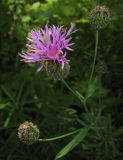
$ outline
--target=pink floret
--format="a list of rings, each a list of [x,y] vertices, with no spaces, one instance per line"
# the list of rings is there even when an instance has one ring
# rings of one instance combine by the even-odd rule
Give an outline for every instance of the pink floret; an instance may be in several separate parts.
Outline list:
[[[48,27],[48,25],[46,25],[44,30],[42,29],[38,30],[34,30],[29,33],[27,39],[27,46],[26,44],[27,49],[26,52],[22,52],[18,54],[20,55],[22,61],[29,63],[35,63],[40,62],[40,67],[36,70],[39,71],[44,67],[44,62],[51,61],[56,62],[60,64],[62,69],[64,68],[64,64],[69,62],[70,61],[66,58],[67,52],[65,51],[70,50],[68,51],[72,51],[74,50],[70,47],[74,44],[70,42],[72,38],[71,37],[72,32],[73,34],[73,29],[74,27],[72,23],[71,26],[69,30],[63,30],[63,26],[57,27],[53,25],[52,27]]]

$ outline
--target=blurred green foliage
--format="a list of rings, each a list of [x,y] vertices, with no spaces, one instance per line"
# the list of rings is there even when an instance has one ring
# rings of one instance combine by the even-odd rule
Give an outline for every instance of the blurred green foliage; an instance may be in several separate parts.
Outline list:
[[[75,28],[79,30],[73,35],[74,48],[74,52],[69,54],[69,57],[71,61],[71,72],[67,79],[70,85],[84,95],[87,95],[89,99],[88,103],[96,113],[98,107],[96,102],[100,99],[103,112],[101,118],[97,123],[97,128],[102,127],[95,135],[93,132],[89,133],[86,139],[76,148],[66,156],[63,160],[107,160],[119,160],[123,159],[122,149],[123,137],[122,139],[123,131],[123,76],[123,53],[123,0],[104,0],[100,1],[88,0],[15,0],[1,0],[0,4],[0,73],[0,160],[53,160],[55,156],[65,144],[71,140],[71,137],[66,139],[48,143],[37,143],[31,146],[26,146],[19,141],[17,135],[17,129],[19,124],[26,120],[34,121],[38,125],[41,132],[41,137],[43,138],[56,136],[79,127],[83,124],[83,120],[87,123],[94,120],[93,116],[89,114],[85,114],[83,107],[79,101],[68,90],[61,82],[53,82],[43,73],[35,73],[35,68],[29,67],[21,62],[17,53],[24,50],[27,34],[32,28],[44,27],[46,23],[50,24],[69,26],[71,22],[75,24]],[[89,26],[88,18],[90,10],[99,4],[106,5],[111,9],[111,20],[109,26],[100,32],[99,53],[97,63],[104,61],[107,69],[107,72],[101,76],[96,72],[97,78],[88,88],[88,77],[90,73],[91,63],[93,58],[94,46],[94,30]],[[78,122],[78,118],[82,120]]]

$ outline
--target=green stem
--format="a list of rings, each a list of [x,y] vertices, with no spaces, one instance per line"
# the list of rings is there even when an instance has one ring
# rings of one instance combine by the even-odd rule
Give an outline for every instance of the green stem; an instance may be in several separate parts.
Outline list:
[[[98,47],[98,43],[99,35],[99,31],[97,29],[95,39],[95,47],[94,58],[92,66],[92,68],[90,76],[90,82],[92,79],[95,67],[96,60]]]
[[[63,78],[62,81],[65,85],[74,95],[78,97],[75,92],[67,83]]]
[[[67,133],[63,135],[51,138],[45,139],[38,139],[38,141],[43,141],[44,142],[48,141],[52,141],[66,137],[74,134],[80,131],[80,129],[77,129],[77,130]]]
[[[88,108],[87,107],[83,96],[81,94],[81,96],[77,93],[79,92],[74,91],[66,82],[63,78],[62,81],[69,90],[82,102],[84,107],[85,111],[88,112]]]
[[[84,109],[85,107],[86,112],[89,112],[88,109],[86,102],[86,100],[84,100],[83,103]]]

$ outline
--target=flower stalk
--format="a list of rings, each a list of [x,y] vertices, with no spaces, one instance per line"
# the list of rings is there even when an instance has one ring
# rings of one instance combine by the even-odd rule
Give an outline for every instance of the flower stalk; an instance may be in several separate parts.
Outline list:
[[[80,100],[83,104],[85,111],[88,112],[88,110],[85,99],[80,93],[79,95],[79,92],[74,91],[63,78],[62,81],[67,88]]]
[[[92,79],[95,67],[97,55],[98,47],[99,36],[99,32],[100,31],[96,30],[95,41],[95,46],[94,57],[92,65],[92,68],[90,76],[90,81],[91,83]]]
[[[44,142],[48,141],[52,141],[64,138],[74,134],[80,131],[80,129],[77,129],[77,130],[64,134],[63,135],[51,138],[43,139],[38,139],[38,141]]]

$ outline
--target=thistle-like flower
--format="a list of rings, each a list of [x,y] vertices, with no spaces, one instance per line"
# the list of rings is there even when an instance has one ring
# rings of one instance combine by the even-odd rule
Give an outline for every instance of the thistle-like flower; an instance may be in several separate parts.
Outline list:
[[[105,6],[98,6],[91,11],[89,19],[90,19],[90,22],[93,28],[97,30],[101,29],[106,27],[110,20],[110,10]]]
[[[26,47],[28,47],[27,48],[26,52],[22,52],[18,54],[23,58],[21,60],[28,63],[34,63],[38,64],[38,66],[37,71],[41,71],[42,69],[46,69],[49,63],[52,64],[50,63],[58,64],[61,68],[63,71],[65,64],[69,64],[69,60],[66,58],[67,54],[67,50],[71,51],[74,50],[70,47],[74,44],[70,42],[72,38],[71,35],[73,33],[73,29],[74,27],[72,23],[70,29],[63,29],[63,26],[58,27],[54,26],[48,27],[48,25],[46,25],[44,31],[43,29],[35,30],[32,31],[28,34],[27,41],[28,39]]]
[[[31,122],[25,121],[24,123],[20,124],[19,128],[18,129],[18,136],[21,141],[27,144],[31,144],[37,141],[38,140],[40,131],[39,131],[38,127]]]

